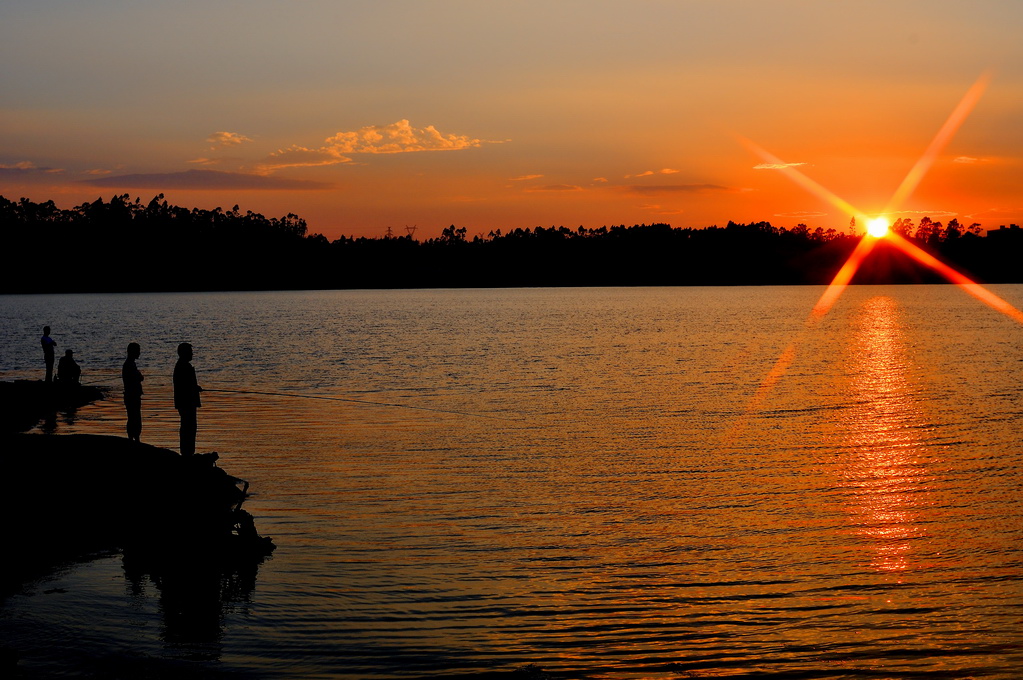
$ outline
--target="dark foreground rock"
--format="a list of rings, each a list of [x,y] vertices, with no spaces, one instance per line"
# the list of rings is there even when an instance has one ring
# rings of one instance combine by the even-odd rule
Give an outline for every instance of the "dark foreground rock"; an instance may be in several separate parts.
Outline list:
[[[63,385],[59,382],[47,383],[41,381],[18,380],[11,382],[0,382],[0,432],[23,432],[32,428],[42,420],[54,417],[57,412],[67,413],[92,402],[104,398],[104,390],[96,386],[84,385]]]
[[[145,565],[146,570],[156,572],[164,566],[184,563],[225,566],[259,562],[275,548],[270,538],[259,537],[250,514],[241,509],[249,484],[216,466],[214,453],[185,458],[172,451],[115,437],[92,435],[35,435],[0,433],[0,511],[5,520],[4,557],[0,562],[0,584],[7,592],[25,579],[44,573],[58,563],[105,551],[122,551],[126,564]]]

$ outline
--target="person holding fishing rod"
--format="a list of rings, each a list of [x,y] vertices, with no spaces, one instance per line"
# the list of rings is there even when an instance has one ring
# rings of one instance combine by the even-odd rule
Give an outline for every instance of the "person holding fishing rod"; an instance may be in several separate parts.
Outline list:
[[[51,331],[50,326],[44,326],[43,330],[43,334],[40,340],[44,355],[45,370],[45,382],[48,384],[53,382],[54,355],[56,343],[50,336]]]
[[[200,393],[202,389],[197,383],[194,367],[190,363],[193,357],[193,349],[191,343],[183,342],[177,347],[178,360],[173,371],[173,381],[174,403],[180,417],[179,445],[181,456],[192,456],[195,452],[195,445],[197,430],[197,410],[201,405]]]
[[[127,345],[127,358],[122,367],[123,399],[127,415],[126,431],[129,440],[138,443],[140,439],[142,428],[141,405],[143,392],[142,383],[144,379],[135,362],[140,356],[141,351],[138,343],[132,342]]]

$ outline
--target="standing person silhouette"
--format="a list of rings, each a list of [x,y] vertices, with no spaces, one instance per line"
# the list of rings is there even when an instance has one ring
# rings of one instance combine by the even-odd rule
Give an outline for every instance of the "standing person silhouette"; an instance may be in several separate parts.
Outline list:
[[[43,334],[40,340],[43,351],[46,370],[45,375],[45,383],[53,383],[54,354],[56,343],[50,337],[51,330],[49,326],[44,326],[43,330]]]
[[[139,443],[142,429],[141,404],[143,391],[142,384],[144,377],[138,369],[135,362],[140,356],[140,344],[133,342],[127,345],[127,357],[122,367],[123,399],[127,415],[126,431],[129,440]]]
[[[188,342],[179,344],[177,351],[179,358],[175,366],[173,376],[174,404],[180,415],[179,443],[181,456],[192,456],[195,452],[195,444],[197,429],[197,408],[201,407],[200,393],[202,389],[197,383],[195,371],[190,362],[193,357],[193,348]]]

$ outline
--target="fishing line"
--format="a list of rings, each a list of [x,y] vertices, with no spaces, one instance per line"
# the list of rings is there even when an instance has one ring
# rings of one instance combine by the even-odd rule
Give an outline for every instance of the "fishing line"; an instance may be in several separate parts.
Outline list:
[[[276,392],[230,389],[203,388],[203,392],[218,392],[248,394],[281,397],[313,399],[355,403],[373,406],[390,407],[411,409],[458,415],[472,417],[485,418],[509,421],[515,421],[516,419],[493,415],[410,405],[393,403],[379,402],[351,398],[314,395],[294,394]]]
[[[465,416],[500,420],[513,422],[517,422],[522,419],[494,415],[411,405],[394,403],[369,401],[352,398],[262,391],[245,390],[221,388],[203,388],[203,392],[218,392],[259,395],[292,398],[299,398],[323,400],[355,403],[372,406],[402,408]],[[101,385],[106,389],[112,389],[101,379],[88,381],[82,381],[80,385]]]

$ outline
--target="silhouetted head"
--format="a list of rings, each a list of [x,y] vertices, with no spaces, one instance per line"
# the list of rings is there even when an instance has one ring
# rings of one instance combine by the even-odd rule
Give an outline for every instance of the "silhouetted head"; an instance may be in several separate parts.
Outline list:
[[[193,349],[190,343],[184,342],[186,343],[180,343],[177,349],[178,356],[182,359],[186,361],[190,361],[193,356]]]
[[[138,358],[140,355],[140,345],[135,342],[130,342],[127,347],[127,354],[129,358],[134,359]]]
[[[45,335],[49,335],[51,331],[50,327],[48,326],[44,326],[43,330],[43,334]]]
[[[71,349],[67,349],[65,352],[65,356],[70,358],[71,357],[73,356],[73,352]]]

